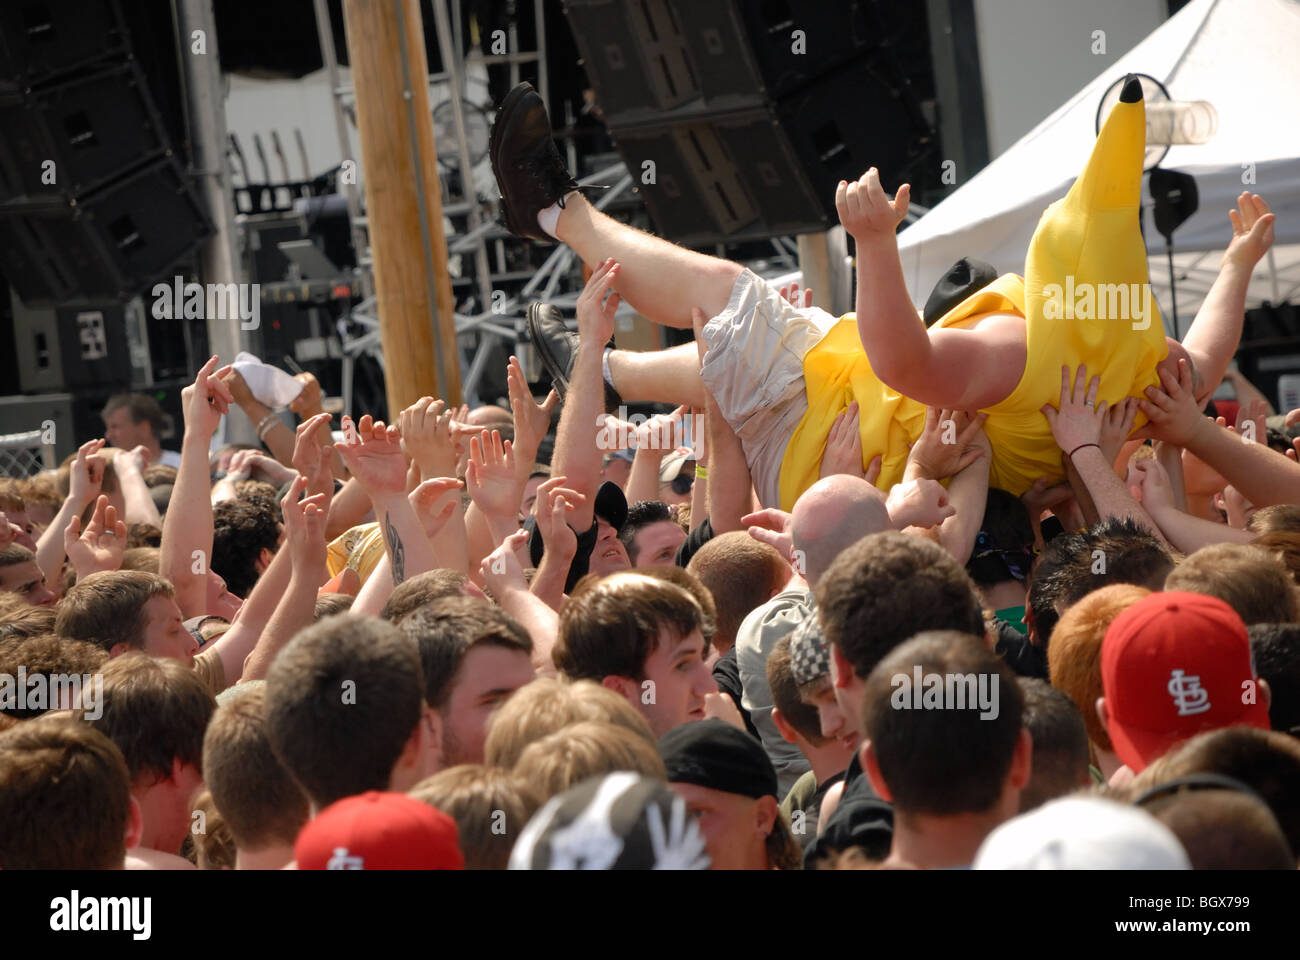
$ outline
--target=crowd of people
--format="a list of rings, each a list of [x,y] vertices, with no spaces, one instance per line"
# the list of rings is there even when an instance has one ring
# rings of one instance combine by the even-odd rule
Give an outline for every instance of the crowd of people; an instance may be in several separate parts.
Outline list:
[[[1218,280],[1182,342],[1165,339],[1162,323],[1061,321],[1044,308],[1043,289],[1063,269],[1087,282],[1126,282],[1146,264],[1135,217],[1114,216],[1141,184],[1141,94],[1127,87],[1070,194],[1045,214],[1022,280],[964,260],[918,312],[903,287],[894,233],[907,208],[906,187],[888,198],[874,170],[838,188],[837,207],[858,255],[857,314],[833,318],[805,291],[776,289],[741,266],[677,247],[597,212],[563,166],[538,95],[522,84],[500,106],[490,144],[507,225],[518,235],[569,244],[588,267],[574,331],[546,304],[529,309],[529,332],[555,388],[539,403],[515,357],[507,366],[508,406],[459,407],[424,396],[385,422],[324,413],[319,383],[305,373],[286,417],[242,372],[211,357],[184,392],[180,450],[162,449],[162,414],[147,396],[116,396],[104,410],[105,437],[87,439],[59,469],[0,484],[0,868],[189,869],[1135,869],[1296,868],[1300,842],[1300,556],[1300,411],[1278,411],[1229,365],[1241,335],[1247,281],[1272,242],[1273,216],[1260,196],[1242,194]],[[695,342],[657,352],[619,351],[612,338],[621,300],[656,322],[695,331]],[[234,406],[256,426],[260,444],[215,447],[213,436]],[[626,421],[627,402],[673,406],[641,424]]]

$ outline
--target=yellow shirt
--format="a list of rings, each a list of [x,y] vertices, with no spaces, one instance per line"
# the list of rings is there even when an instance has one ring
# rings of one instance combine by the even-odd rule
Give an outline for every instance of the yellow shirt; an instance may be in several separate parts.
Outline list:
[[[1040,476],[1054,482],[1063,478],[1062,457],[1040,408],[1060,403],[1061,367],[1087,364],[1090,375],[1102,375],[1098,398],[1112,405],[1126,396],[1143,397],[1145,388],[1158,383],[1155,367],[1168,353],[1163,324],[1149,291],[1146,251],[1140,232],[1139,207],[1145,134],[1144,103],[1118,103],[1109,114],[1083,170],[1066,196],[1045,210],[1027,250],[1025,279],[1008,273],[966,299],[938,321],[940,327],[967,326],[989,313],[1014,313],[1026,318],[1026,370],[1008,398],[987,408],[985,430],[993,449],[990,484],[1019,496]],[[857,400],[865,464],[881,454],[883,467],[877,485],[886,490],[901,478],[910,446],[923,430],[925,407],[888,389],[873,373],[858,336],[855,315],[847,315],[803,357],[808,409],[787,445],[780,475],[781,507],[790,511],[801,492],[816,482],[833,418]]]
[[[355,568],[364,584],[384,555],[384,544],[378,521],[352,527],[327,545],[327,569],[331,578],[346,567]]]

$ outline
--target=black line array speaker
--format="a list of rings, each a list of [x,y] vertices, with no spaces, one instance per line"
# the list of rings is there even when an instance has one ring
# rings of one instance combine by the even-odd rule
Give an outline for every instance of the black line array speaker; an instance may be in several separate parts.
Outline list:
[[[785,0],[638,0],[566,0],[565,9],[607,126],[644,199],[657,229],[669,239],[694,244],[824,230],[835,222],[834,189],[840,179],[856,179],[868,166],[877,166],[886,185],[896,185],[936,155],[938,137],[922,105],[933,96],[924,5],[899,5],[870,0],[795,5]]]
[[[143,292],[190,257],[212,231],[201,202],[181,162],[183,153],[173,139],[183,127],[175,120],[175,39],[153,19],[141,20],[149,59],[137,59],[129,43],[132,31],[116,0],[34,0],[0,5],[0,173],[0,270],[27,306],[121,302]],[[170,24],[170,5],[133,0],[132,15],[136,20],[155,7]],[[159,112],[150,88],[161,84],[168,117]]]

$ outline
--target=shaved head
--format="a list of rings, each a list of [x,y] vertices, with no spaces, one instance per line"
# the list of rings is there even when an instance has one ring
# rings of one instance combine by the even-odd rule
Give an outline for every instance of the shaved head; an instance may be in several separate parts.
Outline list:
[[[796,551],[801,551],[805,564],[804,577],[814,586],[842,550],[852,545],[865,536],[891,529],[885,494],[864,479],[842,474],[837,474],[818,481],[800,496],[792,511],[793,545]]]

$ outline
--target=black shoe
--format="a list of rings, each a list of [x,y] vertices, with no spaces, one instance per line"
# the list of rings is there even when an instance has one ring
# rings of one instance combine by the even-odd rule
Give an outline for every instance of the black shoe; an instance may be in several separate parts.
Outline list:
[[[562,402],[566,399],[580,339],[578,334],[568,330],[560,313],[553,305],[539,302],[529,304],[527,315],[527,326],[530,339],[544,367],[552,379],[553,386]],[[605,411],[613,415],[622,404],[622,399],[608,382],[603,382],[605,397]],[[606,346],[614,348],[615,344],[612,337]]]
[[[552,129],[544,103],[534,88],[529,83],[521,83],[512,89],[502,103],[491,130],[489,148],[492,167],[501,194],[504,226],[517,236],[548,242],[556,239],[544,233],[537,220],[538,212],[557,203],[563,204],[563,198],[579,186],[566,167],[552,136]]]

